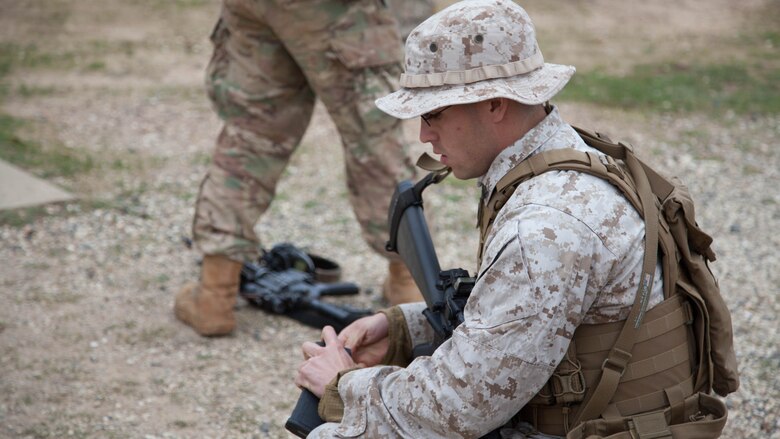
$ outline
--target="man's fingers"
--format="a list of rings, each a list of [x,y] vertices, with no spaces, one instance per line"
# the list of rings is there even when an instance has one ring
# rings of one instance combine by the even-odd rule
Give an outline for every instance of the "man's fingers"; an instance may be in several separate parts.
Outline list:
[[[302,369],[305,363],[305,362],[300,364],[297,370],[295,375],[294,382],[298,388],[302,389],[302,390],[307,388],[306,385],[308,384],[306,380],[305,381],[304,376],[302,373]]]
[[[355,352],[357,346],[358,346],[363,337],[363,332],[351,331],[350,333],[346,334],[343,333],[339,335],[339,340],[343,343],[345,347]]]
[[[302,345],[302,351],[304,359],[306,360],[318,354],[324,348],[317,344],[313,342],[304,342]]]
[[[335,330],[332,326],[325,326],[322,331],[322,340],[325,342],[326,346],[333,344],[340,344],[338,337]]]

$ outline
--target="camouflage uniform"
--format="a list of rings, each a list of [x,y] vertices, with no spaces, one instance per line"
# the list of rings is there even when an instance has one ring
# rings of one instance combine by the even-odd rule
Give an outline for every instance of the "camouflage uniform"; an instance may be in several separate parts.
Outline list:
[[[403,144],[400,122],[376,109],[372,101],[393,90],[401,70],[400,36],[395,21],[381,0],[224,0],[221,17],[212,35],[214,53],[208,68],[207,83],[208,94],[225,125],[218,138],[211,165],[200,187],[193,226],[193,235],[200,249],[207,254],[223,254],[237,261],[255,258],[259,242],[253,226],[272,201],[278,180],[308,126],[316,96],[324,103],[341,135],[345,156],[349,197],[366,241],[375,250],[383,254],[386,237],[386,213],[396,182],[411,175],[412,167]]]
[[[618,190],[602,179],[582,173],[561,171],[545,173],[522,184],[500,211],[484,244],[478,279],[465,310],[465,321],[431,357],[420,357],[404,368],[388,366],[359,369],[342,375],[337,388],[345,407],[341,423],[326,423],[311,433],[310,438],[343,437],[376,437],[441,438],[478,437],[505,424],[504,437],[521,438],[546,437],[528,432],[528,424],[512,425],[511,418],[541,389],[565,354],[577,326],[625,320],[633,302],[644,254],[644,221]],[[542,122],[497,156],[488,171],[479,181],[484,193],[489,193],[502,176],[529,156],[551,149],[569,148],[601,154],[583,142],[576,132],[553,110]],[[424,304],[400,305],[413,346],[432,340],[432,332],[421,312]],[[662,282],[654,283],[648,309],[663,301]],[[655,273],[660,280],[660,266]]]
[[[394,13],[398,20],[401,33],[404,38],[418,25],[434,13],[436,9],[435,1],[431,0],[385,0],[389,7]]]

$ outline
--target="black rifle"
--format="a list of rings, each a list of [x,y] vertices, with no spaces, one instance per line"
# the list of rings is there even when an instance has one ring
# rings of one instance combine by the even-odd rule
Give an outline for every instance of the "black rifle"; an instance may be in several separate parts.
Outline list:
[[[387,251],[398,253],[410,271],[425,300],[427,307],[423,313],[434,331],[436,336],[433,343],[413,347],[413,357],[430,355],[441,343],[451,337],[453,331],[463,320],[463,310],[476,280],[461,268],[442,271],[438,259],[423,212],[422,192],[429,186],[443,180],[450,172],[449,168],[441,168],[432,172],[415,184],[407,180],[399,183],[393,197],[389,212],[390,238],[386,246]]]
[[[422,192],[432,184],[438,183],[450,174],[450,168],[439,167],[415,184],[407,180],[399,183],[393,197],[389,213],[390,238],[385,249],[399,254],[410,271],[425,300],[427,307],[423,313],[434,331],[436,337],[431,344],[413,346],[413,357],[431,355],[440,344],[450,338],[454,329],[464,321],[463,311],[476,279],[469,276],[468,272],[460,268],[442,271],[435,250],[423,212]],[[482,437],[482,439],[497,439],[501,437],[498,428]]]
[[[325,422],[320,417],[318,411],[319,398],[307,389],[303,389],[290,416],[284,425],[286,429],[299,437],[304,438],[315,428]],[[326,346],[323,341],[316,342],[321,346]],[[352,354],[350,349],[345,348],[348,354]]]
[[[389,211],[390,238],[386,247],[388,251],[395,252],[400,255],[409,269],[427,304],[427,309],[423,312],[436,334],[436,339],[433,343],[414,347],[414,357],[432,354],[436,347],[451,336],[453,331],[463,320],[463,310],[475,281],[465,270],[457,269],[442,271],[435,250],[423,212],[422,192],[431,184],[438,183],[450,173],[449,168],[441,168],[429,174],[415,185],[406,180],[399,183],[393,196]],[[315,428],[324,422],[317,414],[318,399],[308,391],[304,391],[285,426],[290,431],[300,437],[305,437]],[[497,439],[501,436],[496,429],[481,438],[486,439]]]
[[[358,309],[345,305],[335,305],[319,300],[324,296],[354,295],[360,291],[356,284],[347,282],[335,283],[323,283],[314,281],[314,264],[308,255],[289,244],[279,244],[263,255],[258,263],[245,263],[241,271],[240,294],[251,303],[271,313],[285,315],[309,326],[321,328],[329,324],[339,331],[352,322],[362,317],[373,314],[372,310]]]

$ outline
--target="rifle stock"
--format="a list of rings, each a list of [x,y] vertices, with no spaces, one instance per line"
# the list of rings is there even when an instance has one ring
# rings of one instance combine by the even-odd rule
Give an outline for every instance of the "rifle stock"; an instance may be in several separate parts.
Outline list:
[[[400,200],[391,206],[390,216],[399,215],[394,247],[410,271],[415,282],[422,293],[428,307],[432,309],[443,302],[443,294],[436,286],[441,269],[425,217],[421,201],[406,205],[400,203],[408,195],[402,195],[415,190],[415,186],[409,180],[399,183],[393,200]]]

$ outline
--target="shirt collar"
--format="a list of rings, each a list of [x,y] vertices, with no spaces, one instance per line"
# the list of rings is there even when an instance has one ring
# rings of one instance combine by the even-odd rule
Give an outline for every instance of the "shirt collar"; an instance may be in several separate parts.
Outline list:
[[[488,170],[483,176],[479,178],[479,184],[482,190],[483,198],[490,194],[499,180],[511,170],[533,153],[538,150],[565,125],[559,114],[557,107],[553,106],[552,110],[543,120],[514,143],[500,152],[494,160]]]

